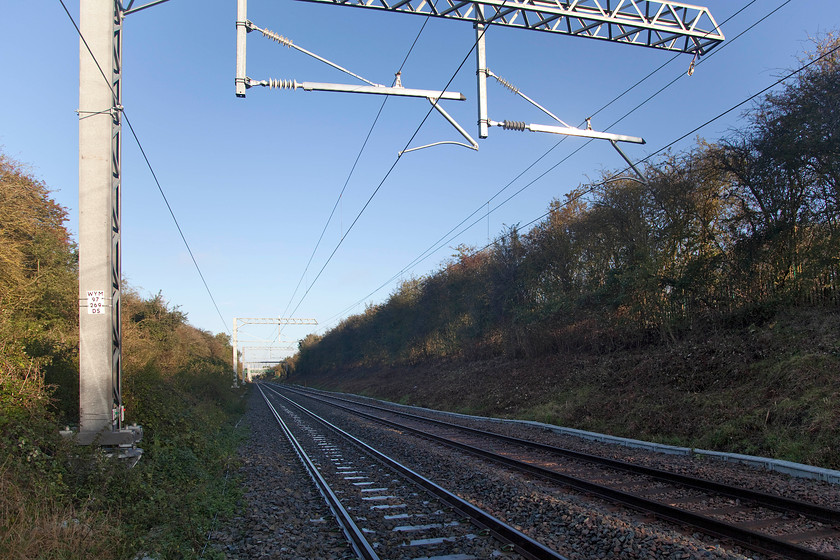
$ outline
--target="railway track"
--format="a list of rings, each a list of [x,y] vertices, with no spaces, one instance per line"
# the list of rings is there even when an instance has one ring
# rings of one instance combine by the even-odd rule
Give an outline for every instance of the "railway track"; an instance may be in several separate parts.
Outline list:
[[[481,558],[494,558],[544,560],[566,560],[563,556],[444,489],[272,389],[258,386],[266,404],[332,511],[357,556],[366,560],[392,558],[426,560],[467,560]]]
[[[752,550],[785,558],[831,560],[840,560],[840,511],[804,502],[617,460],[595,456],[442,421],[309,390],[293,389],[284,386],[282,390],[306,397],[403,432],[409,432],[484,459],[642,511],[683,526],[687,525],[715,537],[730,539]]]

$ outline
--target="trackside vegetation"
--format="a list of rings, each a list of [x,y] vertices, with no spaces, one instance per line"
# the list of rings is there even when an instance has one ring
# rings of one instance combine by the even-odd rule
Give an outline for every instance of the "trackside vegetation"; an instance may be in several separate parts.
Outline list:
[[[124,368],[123,389],[128,421],[144,426],[143,458],[133,469],[93,448],[79,447],[59,435],[58,428],[78,421],[78,349],[77,252],[64,226],[67,211],[52,200],[47,187],[16,162],[0,153],[0,559],[48,559],[131,558],[140,552],[152,558],[212,558],[219,553],[203,549],[215,517],[231,515],[240,496],[233,476],[235,451],[242,434],[234,426],[242,411],[241,394],[233,391],[228,360],[232,348],[226,335],[213,335],[188,325],[185,315],[168,304],[160,294],[147,298],[127,289],[122,300]]]
[[[743,127],[714,142],[699,140],[689,152],[667,154],[645,165],[647,184],[620,179],[579,186],[552,202],[544,219],[527,231],[511,226],[486,248],[461,247],[437,272],[405,282],[384,302],[347,319],[321,337],[305,339],[294,362],[293,381],[366,392],[408,402],[490,414],[517,415],[630,436],[742,452],[753,452],[840,468],[840,330],[840,119],[840,39],[828,34],[801,63],[812,63],[746,112]]]

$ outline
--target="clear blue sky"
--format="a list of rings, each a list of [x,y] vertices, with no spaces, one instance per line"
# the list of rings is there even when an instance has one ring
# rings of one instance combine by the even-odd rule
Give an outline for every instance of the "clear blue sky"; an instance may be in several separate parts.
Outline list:
[[[235,1],[173,0],[127,17],[124,29],[124,105],[224,317],[223,324],[204,288],[135,142],[126,133],[123,151],[123,272],[130,285],[146,295],[159,292],[187,313],[191,324],[216,333],[230,329],[233,317],[277,317],[284,312],[382,102],[383,97],[252,88],[244,100],[234,97]],[[294,315],[320,321],[319,333],[342,317],[364,310],[357,302],[381,302],[395,289],[396,281],[368,296],[514,179],[559,140],[558,136],[492,130],[477,153],[451,145],[432,148],[403,156]],[[5,86],[0,89],[0,147],[8,155],[28,165],[71,213],[69,227],[75,235],[78,203],[78,37],[58,0],[1,0],[0,47]],[[821,0],[758,0],[722,26],[727,39],[690,78],[685,77],[609,130],[646,138],[646,146],[624,145],[629,157],[639,160],[768,85],[787,68],[793,68],[813,37],[838,27],[840,2]],[[487,33],[488,67],[568,122],[577,125],[611,99],[674,55],[663,51],[521,30],[491,28]],[[249,0],[249,19],[375,82],[390,85],[425,17],[283,0]],[[607,143],[590,144],[401,276],[421,276],[439,267],[459,243],[481,247],[507,226],[527,223],[544,213],[551,200],[623,163]],[[430,108],[424,99],[389,99],[343,197],[291,308],[297,303]],[[441,90],[472,47],[476,36],[468,23],[431,19],[402,71],[403,86]],[[281,78],[302,81],[353,83],[353,79],[310,58],[251,33],[247,74],[256,79]],[[604,129],[687,68],[692,57],[683,55],[593,118],[593,128]],[[549,119],[491,80],[489,87],[490,118],[550,124]],[[472,55],[449,88],[466,94],[467,102],[446,102],[445,107],[476,139],[475,68]],[[585,141],[568,138],[490,203],[490,209],[567,157]],[[412,145],[460,138],[441,117],[433,113]],[[713,141],[739,125],[741,109],[697,133]],[[695,2],[709,7],[720,24],[749,2],[710,0]],[[243,340],[269,339],[276,331],[250,326]],[[301,339],[314,327],[287,327],[283,339]],[[736,36],[783,3],[780,10],[740,38]],[[79,0],[64,0],[78,22]],[[687,139],[675,148],[689,148],[695,140]]]

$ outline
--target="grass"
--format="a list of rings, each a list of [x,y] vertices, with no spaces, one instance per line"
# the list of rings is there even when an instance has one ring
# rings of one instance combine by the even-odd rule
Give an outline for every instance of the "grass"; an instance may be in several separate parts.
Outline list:
[[[113,558],[112,543],[120,538],[115,521],[107,512],[98,512],[83,504],[77,506],[49,492],[30,493],[16,483],[14,474],[8,465],[0,469],[0,555],[5,559],[54,558]]]
[[[221,557],[210,549],[201,553],[216,516],[233,516],[240,496],[237,483],[225,475],[236,470],[236,449],[245,433],[234,426],[243,409],[242,393],[231,391],[228,372],[207,372],[190,376],[165,375],[151,366],[127,376],[123,391],[134,420],[144,426],[143,459],[130,470],[123,461],[105,456],[98,448],[79,447],[58,435],[56,422],[48,406],[38,406],[39,399],[6,399],[5,418],[13,418],[0,424],[0,557],[5,560],[42,559],[107,559],[130,558],[141,552],[160,560]],[[12,393],[4,386],[7,397]]]

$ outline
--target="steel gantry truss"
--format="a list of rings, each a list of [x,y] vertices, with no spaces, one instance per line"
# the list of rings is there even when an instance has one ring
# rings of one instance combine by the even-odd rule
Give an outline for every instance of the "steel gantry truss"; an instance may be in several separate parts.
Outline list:
[[[245,361],[242,363],[244,372],[243,373],[244,377],[247,382],[251,382],[252,375],[256,370],[260,370],[260,373],[266,373],[272,366],[276,366],[284,362],[281,360],[266,360],[264,361]]]
[[[245,350],[267,350],[269,354],[269,358],[271,357],[271,353],[275,350],[280,351],[293,351],[297,349],[297,347],[293,346],[291,342],[283,341],[281,346],[274,345],[260,346],[243,346],[239,348],[243,351],[243,354]]]
[[[506,26],[631,44],[680,52],[703,55],[725,39],[709,10],[704,7],[664,0],[441,0],[432,2],[425,0],[301,0],[313,2],[408,13],[467,21],[477,24]]]
[[[232,360],[234,380],[234,387],[238,384],[239,379],[238,372],[239,359],[238,334],[238,330],[240,326],[265,324],[282,326],[283,325],[318,325],[317,320],[304,318],[285,318],[281,317],[273,318],[247,318],[233,317],[232,344]]]
[[[243,357],[242,361],[243,367],[243,373],[246,381],[250,382],[251,378],[251,370],[254,367],[248,364],[271,364],[275,365],[284,362],[284,359],[273,359],[272,355],[274,350],[281,351],[290,351],[294,352],[297,348],[293,343],[286,341],[280,341],[282,345],[252,346],[244,346],[240,347]],[[260,350],[268,352],[267,360],[251,360],[245,359],[245,353],[250,350]]]
[[[570,126],[487,68],[485,32],[490,25],[519,28],[621,43],[695,55],[688,73],[693,71],[695,60],[723,41],[724,37],[708,8],[667,0],[373,0],[301,0],[310,2],[398,12],[473,22],[476,34],[476,52],[479,138],[488,138],[490,127],[499,127],[505,130],[538,132],[607,140],[644,182],[645,178],[618,146],[618,142],[644,143],[643,138],[593,130],[588,119],[586,129]],[[295,89],[425,97],[468,143],[444,141],[408,149],[401,153],[442,144],[454,144],[476,150],[479,144],[439,105],[442,99],[465,99],[460,93],[402,88],[399,72],[394,85],[389,87],[371,82],[311,52],[294,45],[291,40],[255,25],[247,19],[247,0],[237,0],[237,49],[235,87],[237,96],[244,97],[248,88],[260,85],[274,89]],[[290,48],[294,48],[362,81],[368,85],[330,84],[273,79],[255,80],[246,75],[246,35],[253,31],[259,31],[266,37]],[[553,118],[559,125],[532,124],[515,121],[493,121],[488,116],[487,77],[492,77]]]

